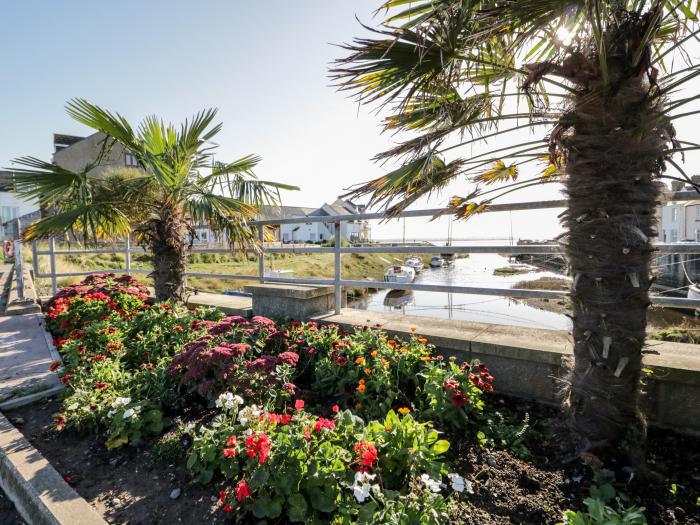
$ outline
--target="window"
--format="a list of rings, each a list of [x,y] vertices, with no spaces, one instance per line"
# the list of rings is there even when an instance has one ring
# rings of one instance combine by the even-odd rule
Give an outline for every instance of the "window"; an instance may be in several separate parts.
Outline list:
[[[310,239],[311,241],[315,241],[316,239],[316,233],[310,233]]]
[[[673,222],[677,222],[678,220],[678,214],[679,210],[677,206],[676,208],[675,205],[672,209],[672,220]]]
[[[674,229],[672,230],[671,231],[671,242],[678,242],[678,231]]]
[[[1,209],[1,215],[2,215],[1,219],[2,223],[12,220],[17,218],[19,208],[17,207],[3,206]]]
[[[283,242],[285,242],[285,243],[289,241],[289,235],[288,233],[284,233],[283,236]]]
[[[139,163],[137,159],[134,155],[127,153],[124,157],[125,166],[135,167],[139,167]]]
[[[664,243],[667,242],[667,237],[666,230],[662,230],[662,239]]]

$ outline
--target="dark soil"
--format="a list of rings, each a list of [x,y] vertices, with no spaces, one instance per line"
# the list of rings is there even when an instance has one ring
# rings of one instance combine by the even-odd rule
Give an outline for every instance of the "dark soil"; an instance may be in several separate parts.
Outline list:
[[[25,420],[19,429],[88,502],[111,523],[128,524],[149,524],[183,523],[188,524],[223,523],[226,519],[216,500],[218,487],[215,483],[205,487],[190,483],[183,460],[165,461],[156,458],[148,446],[138,448],[126,447],[113,451],[104,449],[103,438],[53,431],[52,415],[60,410],[59,400],[48,400],[23,409],[15,415]],[[521,459],[508,450],[478,452],[465,441],[452,438],[451,458],[454,470],[473,481],[474,495],[465,495],[450,525],[553,524],[560,522],[564,509],[581,509],[583,500],[588,496],[592,475],[591,468],[579,460],[563,464],[553,458],[559,457],[558,441],[551,422],[547,427],[538,424],[532,438],[527,444],[533,457]],[[649,434],[649,463],[663,478],[662,482],[646,484],[634,479],[628,484],[630,475],[621,457],[601,458],[617,472],[618,490],[632,503],[645,506],[649,524],[700,524],[700,439],[680,436],[671,432],[654,429]],[[516,404],[503,400],[498,405],[521,414],[529,413],[532,421],[555,421],[556,411],[550,408],[520,402]],[[0,496],[0,523],[15,524],[3,519],[3,501]],[[178,487],[182,491],[177,499],[170,499],[171,492]],[[589,463],[597,458],[590,456]]]
[[[0,524],[5,525],[26,525],[26,522],[21,518],[14,505],[0,489]]]

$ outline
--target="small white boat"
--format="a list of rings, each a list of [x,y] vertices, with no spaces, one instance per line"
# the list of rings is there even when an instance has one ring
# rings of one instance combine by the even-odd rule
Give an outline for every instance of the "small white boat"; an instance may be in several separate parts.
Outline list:
[[[409,283],[413,282],[415,275],[415,271],[413,268],[403,265],[396,265],[398,266],[393,266],[387,269],[384,275],[384,282],[401,283]]]
[[[688,288],[687,299],[700,300],[700,285],[696,284],[691,284]],[[700,308],[696,307],[692,308],[696,313],[696,314],[700,313]]]
[[[423,262],[420,257],[414,256],[410,256],[404,261],[404,265],[414,269],[415,272],[418,273],[423,270],[424,266]]]
[[[444,261],[442,257],[440,256],[433,256],[430,261],[429,265],[433,268],[439,268],[444,266]]]

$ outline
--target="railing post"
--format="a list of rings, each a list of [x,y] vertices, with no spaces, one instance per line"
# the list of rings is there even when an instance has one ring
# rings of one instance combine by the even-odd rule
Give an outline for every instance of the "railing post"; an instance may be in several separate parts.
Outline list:
[[[125,273],[130,276],[131,268],[130,240],[130,236],[128,233],[126,238],[125,245]]]
[[[259,282],[264,284],[264,269],[265,265],[264,254],[264,232],[265,226],[261,224],[258,228],[258,237],[260,246],[259,249],[260,249],[258,257]]]
[[[49,243],[49,247],[50,255],[49,253],[50,261],[50,268],[52,288],[52,295],[56,295],[57,291],[56,263],[55,258],[55,238],[50,236]]]
[[[37,253],[38,249],[37,248],[37,241],[35,240],[33,241],[32,242],[32,263],[34,274],[34,279],[37,279],[39,274],[38,256]]]
[[[340,251],[342,243],[341,234],[341,222],[334,222],[334,287],[335,309],[335,314],[338,315],[341,313],[342,303],[342,295],[341,297],[342,290],[340,285],[341,275],[341,251]]]
[[[17,289],[18,300],[22,301],[25,299],[24,294],[25,287],[24,280],[23,259],[22,246],[20,238],[13,241],[14,245],[15,271],[16,275]]]

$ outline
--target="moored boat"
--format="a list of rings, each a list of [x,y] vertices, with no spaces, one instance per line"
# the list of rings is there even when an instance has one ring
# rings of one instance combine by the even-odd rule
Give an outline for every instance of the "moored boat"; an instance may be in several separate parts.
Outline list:
[[[423,262],[420,257],[414,256],[410,256],[404,261],[404,265],[414,269],[415,272],[418,273],[423,270],[424,266]]]
[[[403,265],[397,265],[391,267],[387,269],[384,275],[384,282],[401,283],[409,283],[413,282],[415,275],[415,271],[413,268]]]
[[[429,265],[433,268],[439,268],[443,266],[444,266],[444,261],[442,257],[440,256],[433,256],[430,261]]]

